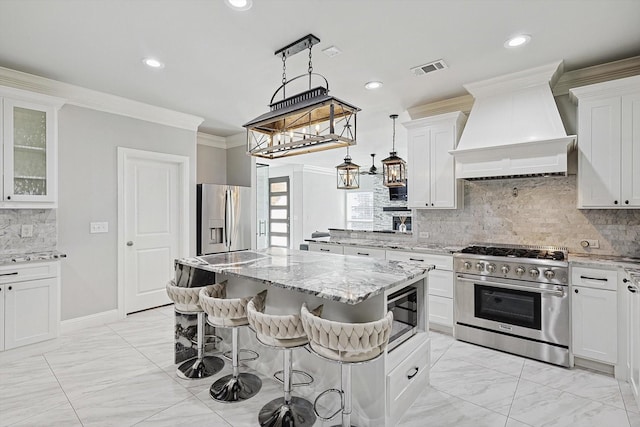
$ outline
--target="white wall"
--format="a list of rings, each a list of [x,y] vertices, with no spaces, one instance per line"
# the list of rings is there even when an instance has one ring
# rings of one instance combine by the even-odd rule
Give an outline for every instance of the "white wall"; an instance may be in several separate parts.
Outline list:
[[[117,305],[117,236],[118,232],[117,215],[117,146],[186,156],[190,158],[190,188],[194,189],[190,198],[190,212],[189,237],[195,236],[196,132],[65,104],[59,112],[59,174],[58,249],[69,256],[62,262],[61,319],[66,320],[115,309]],[[109,225],[109,232],[102,234],[89,234],[89,224],[93,221],[106,221]],[[190,247],[191,253],[195,253],[195,239],[191,239]]]
[[[246,144],[246,133],[240,133],[226,138],[226,142],[228,147],[227,151],[227,183],[230,185],[251,186],[252,169],[255,168],[255,158],[251,156],[247,155]]]

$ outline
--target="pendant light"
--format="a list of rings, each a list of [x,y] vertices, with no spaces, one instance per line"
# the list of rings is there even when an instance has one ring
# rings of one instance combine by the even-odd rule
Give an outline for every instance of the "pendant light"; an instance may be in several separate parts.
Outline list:
[[[369,170],[368,172],[370,175],[374,175],[377,174],[377,169],[374,162],[375,160],[375,153],[371,153],[373,154],[370,154],[372,158],[372,165]]]
[[[318,38],[310,34],[276,51],[275,55],[281,57],[283,66],[282,83],[272,96],[269,106],[270,111],[245,124],[247,131],[247,155],[271,159],[309,153],[348,146],[356,144],[356,115],[360,108],[329,95],[329,85],[326,77],[313,72],[311,51],[313,46],[321,41]],[[288,79],[286,75],[286,58],[308,49],[309,60],[307,73]],[[308,90],[286,98],[286,89],[289,84],[303,77],[308,77]],[[325,85],[312,88],[312,75],[322,79]],[[276,96],[281,92],[283,99],[275,101]]]
[[[359,188],[359,170],[360,166],[352,162],[352,160],[349,154],[349,147],[347,147],[347,154],[342,164],[336,166],[337,176],[337,189],[342,189],[346,190],[357,189]]]
[[[397,113],[389,116],[393,121],[392,151],[390,152],[390,156],[382,161],[383,167],[383,185],[387,187],[402,187],[406,186],[406,162],[401,158],[397,156],[397,152],[395,150],[395,122],[398,117]]]

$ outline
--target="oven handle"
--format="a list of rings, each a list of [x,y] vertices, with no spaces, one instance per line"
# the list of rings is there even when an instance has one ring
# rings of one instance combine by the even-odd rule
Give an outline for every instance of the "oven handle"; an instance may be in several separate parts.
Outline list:
[[[528,286],[524,286],[508,284],[496,282],[488,281],[478,281],[457,276],[457,280],[465,282],[469,282],[475,284],[485,284],[497,286],[503,288],[511,289],[516,290],[524,290],[541,294],[546,293],[554,295],[554,296],[563,297],[565,294],[564,290],[549,290],[545,289],[533,288]]]

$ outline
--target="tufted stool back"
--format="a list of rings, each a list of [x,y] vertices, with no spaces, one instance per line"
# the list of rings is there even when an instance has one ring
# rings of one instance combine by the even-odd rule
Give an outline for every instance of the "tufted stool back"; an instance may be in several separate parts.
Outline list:
[[[200,305],[208,317],[208,322],[214,326],[227,327],[243,326],[248,324],[246,313],[246,306],[252,297],[238,298],[226,298],[226,282],[224,282],[202,288],[199,295]]]
[[[309,311],[305,303],[301,310],[301,315],[303,326],[313,350],[318,354],[329,359],[342,362],[362,362],[370,360],[384,352],[389,339],[394,314],[390,310],[383,319],[365,323],[345,323],[323,319]]]
[[[193,288],[180,287],[176,286],[174,280],[170,280],[166,286],[166,291],[169,297],[174,303],[176,311],[189,314],[201,312],[203,311],[199,303],[199,293],[203,288],[199,287]],[[211,285],[207,287],[213,286]]]
[[[305,345],[308,341],[301,319],[299,314],[278,315],[264,314],[267,294],[266,289],[253,298],[247,305],[247,313],[248,321],[255,331],[258,339],[262,343],[270,346],[287,348]]]

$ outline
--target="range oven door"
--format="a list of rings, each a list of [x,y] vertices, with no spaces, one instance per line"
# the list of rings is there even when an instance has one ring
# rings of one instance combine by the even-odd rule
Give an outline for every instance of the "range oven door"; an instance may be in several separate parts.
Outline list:
[[[504,279],[497,281],[479,276],[457,274],[455,281],[455,323],[459,324],[559,345],[568,346],[570,341],[569,314],[569,294],[566,286],[544,284]]]

